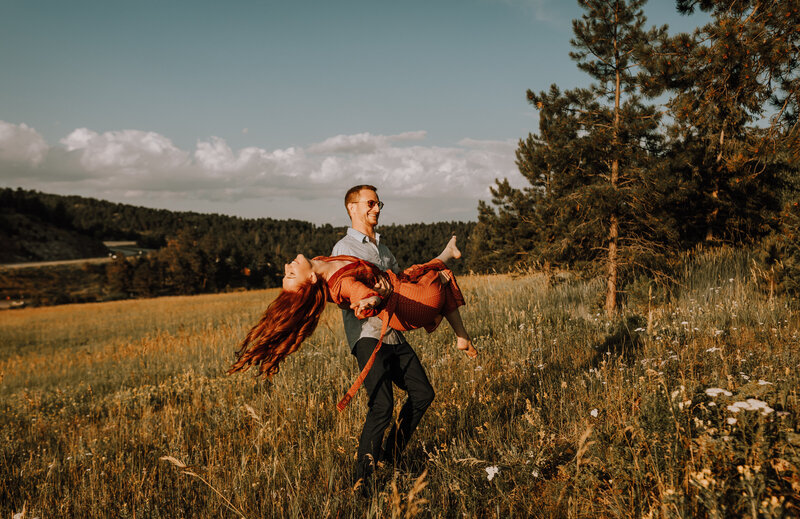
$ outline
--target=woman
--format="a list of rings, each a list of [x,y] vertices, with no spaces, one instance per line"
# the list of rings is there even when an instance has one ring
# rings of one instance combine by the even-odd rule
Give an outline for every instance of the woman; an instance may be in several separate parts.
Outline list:
[[[477,353],[463,324],[458,308],[464,304],[464,299],[452,273],[446,266],[447,262],[461,257],[454,235],[441,254],[428,263],[411,267],[399,275],[382,271],[370,263],[351,256],[319,257],[309,260],[300,254],[291,263],[286,265],[282,291],[243,341],[234,364],[228,373],[244,370],[255,364],[259,364],[259,375],[270,377],[279,371],[278,364],[288,355],[294,352],[316,327],[327,300],[345,308],[352,308],[359,319],[378,315],[383,321],[382,338],[388,326],[401,331],[424,328],[430,333],[437,327],[443,316],[448,320],[457,337],[457,348],[474,358]],[[339,404],[340,411],[353,396],[368,372],[382,343],[381,339],[368,362],[344,399]],[[382,279],[388,279],[393,291],[385,300],[373,287]]]

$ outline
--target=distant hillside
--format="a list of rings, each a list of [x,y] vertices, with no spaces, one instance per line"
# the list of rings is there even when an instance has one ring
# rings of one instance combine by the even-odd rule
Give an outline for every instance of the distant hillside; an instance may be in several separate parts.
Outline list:
[[[249,219],[223,215],[150,209],[76,196],[64,196],[6,188],[0,191],[0,263],[61,260],[102,256],[108,253],[101,241],[135,241],[150,253],[126,259],[121,256],[107,265],[67,269],[0,269],[0,297],[25,298],[36,304],[96,301],[133,297],[216,292],[229,290],[279,286],[284,264],[300,252],[310,257],[330,254],[333,246],[345,233],[345,228],[293,220]],[[438,223],[380,226],[379,231],[403,268],[436,256],[452,234],[457,234],[464,251],[475,223],[471,222],[436,222]],[[467,258],[453,269],[458,273],[468,270],[470,263]]]
[[[80,259],[105,255],[107,250],[102,241],[71,228],[68,221],[49,221],[49,216],[26,213],[25,208],[8,207],[4,203],[0,208],[0,263]]]
[[[0,236],[0,247],[11,249],[24,246],[26,250],[36,250],[49,255],[37,257],[15,255],[21,259],[7,261],[58,260],[98,255],[96,245],[108,240],[135,240],[143,247],[158,249],[165,247],[170,239],[187,232],[201,240],[206,252],[222,259],[262,258],[262,263],[282,263],[300,252],[309,255],[328,255],[333,245],[345,232],[345,228],[314,224],[297,220],[278,220],[270,218],[248,219],[233,216],[153,209],[76,196],[63,196],[19,189],[0,188],[0,206],[11,215],[7,220],[12,226],[7,235]],[[429,224],[383,225],[379,230],[402,266],[426,261],[437,254],[452,233],[458,234],[460,244],[464,247],[475,224],[471,222],[438,222]],[[59,247],[46,245],[54,235],[46,232],[47,227],[74,231],[74,246],[86,255],[68,256]],[[95,248],[88,249],[87,241],[79,239],[79,235],[91,239]],[[13,214],[23,214],[32,221],[27,222],[14,218]],[[29,224],[23,234],[15,227]],[[16,247],[11,240],[22,240]]]

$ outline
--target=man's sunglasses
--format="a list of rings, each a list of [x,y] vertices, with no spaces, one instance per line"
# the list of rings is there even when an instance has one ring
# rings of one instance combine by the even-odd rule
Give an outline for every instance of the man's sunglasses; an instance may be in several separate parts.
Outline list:
[[[381,211],[384,207],[384,203],[381,201],[369,200],[365,200],[367,201],[361,201],[358,203],[365,203],[367,204],[369,209],[371,209],[375,207],[376,204]]]

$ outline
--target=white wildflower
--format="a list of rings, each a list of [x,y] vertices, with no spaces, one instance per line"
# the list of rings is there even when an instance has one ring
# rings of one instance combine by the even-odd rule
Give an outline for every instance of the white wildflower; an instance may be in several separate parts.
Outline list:
[[[731,392],[721,388],[707,388],[705,391],[706,395],[710,397],[716,397],[720,395],[723,395],[728,397],[733,396]]]
[[[734,425],[737,423],[737,419],[732,417],[728,417],[726,420],[727,424],[730,425]]]
[[[727,410],[733,413],[737,413],[742,410],[749,411],[758,411],[765,416],[773,412],[775,410],[768,406],[766,402],[752,398],[750,398],[745,401],[736,402],[731,405],[727,406]]]
[[[500,470],[497,466],[489,466],[491,467],[486,467],[485,470],[487,473],[487,480],[491,481]]]
[[[772,383],[761,379],[759,379],[758,384],[759,385],[772,385]]]
[[[719,351],[721,351],[721,348],[717,347],[707,348],[706,352],[711,353]]]
[[[590,415],[593,417],[597,417],[599,413],[598,409],[594,408],[596,409],[591,410]]]

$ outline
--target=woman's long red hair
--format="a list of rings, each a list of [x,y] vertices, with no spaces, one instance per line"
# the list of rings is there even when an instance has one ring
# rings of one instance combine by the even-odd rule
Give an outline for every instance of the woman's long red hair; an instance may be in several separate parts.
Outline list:
[[[236,361],[230,369],[228,374],[249,369],[252,365],[259,364],[258,376],[270,377],[279,371],[278,365],[284,358],[298,349],[303,340],[312,334],[318,323],[327,299],[327,285],[320,275],[317,282],[305,285],[295,292],[282,291],[268,307],[257,324],[249,332],[241,344]]]

